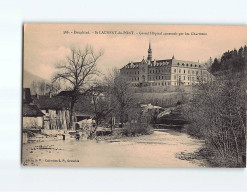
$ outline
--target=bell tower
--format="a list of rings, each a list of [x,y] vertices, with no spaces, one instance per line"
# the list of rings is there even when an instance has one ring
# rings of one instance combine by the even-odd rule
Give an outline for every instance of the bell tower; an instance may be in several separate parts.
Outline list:
[[[148,56],[147,60],[153,61],[152,60],[152,55],[151,42],[149,42]]]

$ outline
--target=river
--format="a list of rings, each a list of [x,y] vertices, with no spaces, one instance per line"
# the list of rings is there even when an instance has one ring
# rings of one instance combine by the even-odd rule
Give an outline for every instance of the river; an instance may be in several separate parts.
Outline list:
[[[203,146],[203,142],[199,140],[192,138],[185,133],[181,133],[174,130],[163,130],[161,131],[154,131],[154,133],[150,135],[145,135],[137,137],[124,137],[120,139],[108,140],[106,141],[86,140],[46,140],[39,142],[23,144],[22,161],[24,165],[39,166],[69,166],[116,167],[205,167],[207,166],[204,160],[182,160],[178,158],[179,154],[193,153]]]

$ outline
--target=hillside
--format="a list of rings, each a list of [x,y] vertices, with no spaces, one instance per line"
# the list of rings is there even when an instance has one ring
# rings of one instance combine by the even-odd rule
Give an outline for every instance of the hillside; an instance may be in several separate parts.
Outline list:
[[[49,82],[47,80],[40,77],[29,72],[25,70],[23,72],[23,88],[31,88],[31,85],[33,81],[40,81],[38,82],[43,81]]]

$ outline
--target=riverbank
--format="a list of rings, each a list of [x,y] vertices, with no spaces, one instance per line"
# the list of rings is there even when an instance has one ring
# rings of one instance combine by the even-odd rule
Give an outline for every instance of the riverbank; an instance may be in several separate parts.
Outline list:
[[[114,139],[104,140],[49,140],[41,142],[31,143],[24,144],[22,149],[22,161],[23,165],[38,166],[80,166],[103,167],[192,167],[207,167],[208,165],[202,160],[197,160],[191,161],[179,159],[177,155],[181,153],[193,153],[203,146],[203,144],[200,140],[194,139],[184,133],[180,133],[173,130],[164,130],[162,131],[156,131],[150,135],[144,135],[136,137],[123,137]]]

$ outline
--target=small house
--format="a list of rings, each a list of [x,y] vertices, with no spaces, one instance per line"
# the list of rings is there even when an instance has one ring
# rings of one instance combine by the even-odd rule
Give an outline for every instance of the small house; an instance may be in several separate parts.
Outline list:
[[[43,112],[44,116],[44,129],[61,130],[66,130],[69,128],[70,122],[70,101],[69,97],[57,96],[50,96],[52,95],[46,96],[40,96],[36,95],[33,99],[34,99],[34,104],[38,106],[39,109]]]
[[[22,113],[23,125],[23,129],[39,129],[43,128],[43,118],[44,114],[41,111],[37,106],[33,104],[33,99],[32,101],[30,90],[29,88],[24,88],[23,91],[23,102]]]

